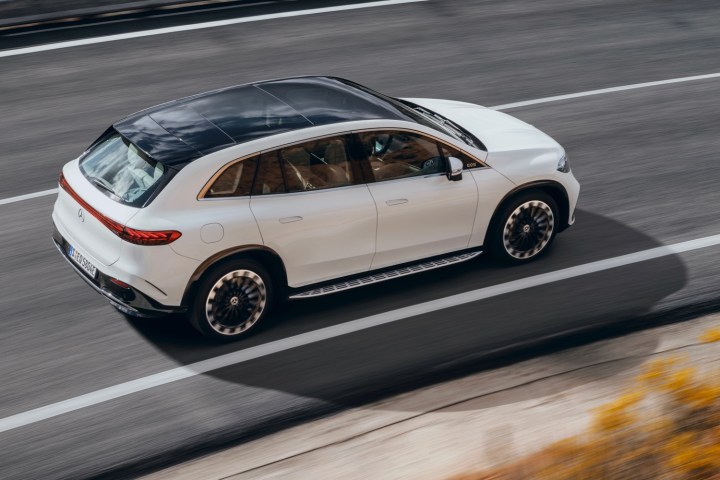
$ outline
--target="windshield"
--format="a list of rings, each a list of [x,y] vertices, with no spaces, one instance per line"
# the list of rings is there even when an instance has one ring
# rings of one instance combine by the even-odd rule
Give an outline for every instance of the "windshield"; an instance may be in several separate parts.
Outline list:
[[[396,99],[397,101],[410,108],[414,111],[419,113],[434,123],[436,127],[439,126],[445,132],[470,146],[486,151],[486,148],[482,142],[469,132],[457,124],[436,112],[403,99]]]
[[[96,144],[82,159],[80,163],[80,169],[87,179],[107,195],[119,202],[133,206],[142,206],[165,177],[166,169],[164,165],[149,158],[134,145],[117,133],[111,133]]]
[[[337,79],[337,80],[388,102],[410,119],[415,122],[433,129],[438,130],[459,140],[470,146],[487,151],[482,142],[466,130],[443,116],[435,112],[408,101],[401,99],[387,96],[363,86],[345,79]]]

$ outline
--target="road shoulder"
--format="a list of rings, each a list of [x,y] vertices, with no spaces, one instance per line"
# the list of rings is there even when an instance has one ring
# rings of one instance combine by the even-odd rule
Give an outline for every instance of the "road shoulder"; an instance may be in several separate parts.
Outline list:
[[[718,368],[720,364],[720,345],[702,343],[699,339],[703,332],[720,324],[720,313],[684,322],[655,328],[566,350],[425,388],[337,414],[156,472],[143,478],[149,479],[350,478],[396,479],[405,478],[443,478],[451,475],[490,467],[535,451],[552,442],[581,432],[589,423],[593,409],[616,396],[637,374],[645,361],[671,354],[687,356],[703,368]]]

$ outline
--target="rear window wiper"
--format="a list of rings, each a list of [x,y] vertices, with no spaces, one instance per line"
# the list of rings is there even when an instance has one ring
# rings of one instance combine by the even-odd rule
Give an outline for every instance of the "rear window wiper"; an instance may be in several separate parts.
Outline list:
[[[95,177],[89,177],[90,181],[96,186],[105,191],[111,194],[111,196],[115,198],[119,198],[113,189],[108,186],[102,181],[99,178]]]

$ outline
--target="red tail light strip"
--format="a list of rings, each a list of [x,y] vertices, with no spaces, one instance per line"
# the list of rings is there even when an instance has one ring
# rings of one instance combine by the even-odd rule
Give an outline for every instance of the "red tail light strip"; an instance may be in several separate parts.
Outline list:
[[[73,190],[65,179],[61,172],[59,183],[60,187],[64,190],[87,211],[111,231],[122,239],[133,244],[144,245],[166,245],[171,243],[180,238],[181,232],[172,230],[160,231],[146,231],[134,229],[125,226],[107,217],[92,207]]]

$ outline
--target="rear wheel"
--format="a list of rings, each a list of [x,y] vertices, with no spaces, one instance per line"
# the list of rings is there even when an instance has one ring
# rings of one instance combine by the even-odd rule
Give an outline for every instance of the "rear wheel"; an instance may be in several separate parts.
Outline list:
[[[196,296],[189,314],[190,322],[205,336],[216,340],[229,341],[244,336],[267,316],[274,302],[274,290],[271,277],[263,265],[251,259],[237,259],[220,264],[206,274],[196,290]]]
[[[523,263],[533,260],[545,252],[553,241],[558,229],[558,206],[552,197],[541,191],[530,191],[517,196],[503,206],[490,229],[488,246],[491,254],[494,258],[507,263]]]

